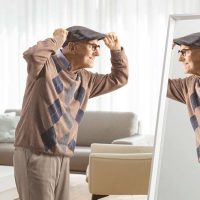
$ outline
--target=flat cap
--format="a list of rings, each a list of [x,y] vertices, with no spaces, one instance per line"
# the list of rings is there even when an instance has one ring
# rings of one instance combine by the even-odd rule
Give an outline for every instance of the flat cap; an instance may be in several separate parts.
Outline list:
[[[100,40],[104,38],[105,36],[105,34],[97,32],[93,30],[86,27],[80,26],[74,26],[67,28],[68,33],[67,38],[63,45],[64,48],[69,42],[87,41],[92,40],[96,40],[94,39]]]
[[[184,45],[189,46],[200,47],[200,32],[196,32],[198,33],[194,33],[187,35],[186,36],[174,39],[173,42],[178,45]]]

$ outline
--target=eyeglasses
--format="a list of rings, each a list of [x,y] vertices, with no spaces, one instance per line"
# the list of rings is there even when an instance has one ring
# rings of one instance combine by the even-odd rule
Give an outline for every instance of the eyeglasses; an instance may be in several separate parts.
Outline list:
[[[86,44],[90,45],[92,50],[95,51],[97,51],[98,47],[100,50],[100,45],[95,44],[93,43],[87,42]]]
[[[187,49],[178,50],[178,54],[179,54],[184,57],[186,56],[188,51],[191,50],[199,50],[200,48],[196,47]]]
[[[183,50],[178,50],[178,54],[180,54],[180,55],[185,57],[187,55],[187,51],[192,50],[190,49],[181,49]]]

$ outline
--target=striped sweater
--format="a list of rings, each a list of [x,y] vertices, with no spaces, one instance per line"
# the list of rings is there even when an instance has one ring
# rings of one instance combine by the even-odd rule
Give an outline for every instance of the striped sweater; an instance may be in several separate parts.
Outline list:
[[[199,83],[200,80],[199,76],[193,75],[183,79],[169,79],[168,84],[168,88],[167,95],[168,97],[180,102],[186,104],[188,111],[190,119],[191,124],[195,132],[196,140],[196,147],[198,159],[199,163],[200,161],[200,112],[200,87]]]
[[[72,156],[76,145],[78,128],[85,111],[88,100],[90,98],[116,90],[126,84],[128,79],[128,67],[127,58],[123,49],[118,51],[111,51],[111,61],[112,65],[110,74],[104,74],[93,73],[83,69],[73,72],[69,70],[70,64],[60,50],[62,45],[61,41],[50,38],[43,41],[40,41],[34,46],[24,52],[24,57],[27,62],[27,68],[28,74],[25,92],[22,107],[21,117],[16,129],[16,137],[15,146],[18,146],[31,149],[34,152],[51,154],[56,155]]]

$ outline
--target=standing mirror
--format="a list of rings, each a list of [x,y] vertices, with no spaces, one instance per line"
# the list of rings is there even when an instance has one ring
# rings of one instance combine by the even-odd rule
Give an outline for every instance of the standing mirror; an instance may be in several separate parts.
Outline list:
[[[200,180],[200,164],[197,157],[195,138],[195,134],[191,125],[187,109],[185,104],[177,102],[166,97],[167,91],[168,79],[181,78],[188,76],[183,73],[183,64],[177,60],[179,59],[178,53],[179,47],[177,44],[172,50],[173,38],[178,38],[196,32],[200,32],[200,15],[171,15],[169,19],[168,33],[167,36],[165,57],[163,71],[158,113],[155,144],[155,150],[152,164],[152,168],[148,200],[200,200],[200,194],[199,190]]]

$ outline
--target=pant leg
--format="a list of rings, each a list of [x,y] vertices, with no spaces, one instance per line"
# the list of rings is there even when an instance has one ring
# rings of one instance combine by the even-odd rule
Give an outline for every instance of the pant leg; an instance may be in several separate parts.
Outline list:
[[[19,199],[22,200],[30,200],[29,195],[29,183],[27,173],[27,162],[30,155],[27,155],[25,151],[21,148],[16,148],[14,152],[13,160],[14,168],[14,172],[16,185],[19,195]]]
[[[69,168],[69,159],[57,156],[53,156],[41,154],[40,155],[32,153],[29,149],[20,148],[16,148],[14,155],[14,163],[16,183],[20,198],[20,200],[54,200],[56,196],[65,198],[65,200],[68,200],[68,194],[69,194],[68,190],[69,184],[68,185],[69,180],[67,176],[70,175],[66,173]],[[64,187],[66,190],[61,189]],[[64,180],[66,176],[67,180]]]
[[[29,182],[30,192],[30,200],[54,200],[54,194],[57,176],[57,171],[59,170],[60,166],[59,158],[47,155],[41,154],[32,154],[29,160],[27,167],[27,171]]]
[[[70,175],[69,170],[70,172],[69,165],[70,159],[66,157],[63,157],[63,158],[62,162],[59,176],[55,192],[55,200],[69,200],[69,193]]]

